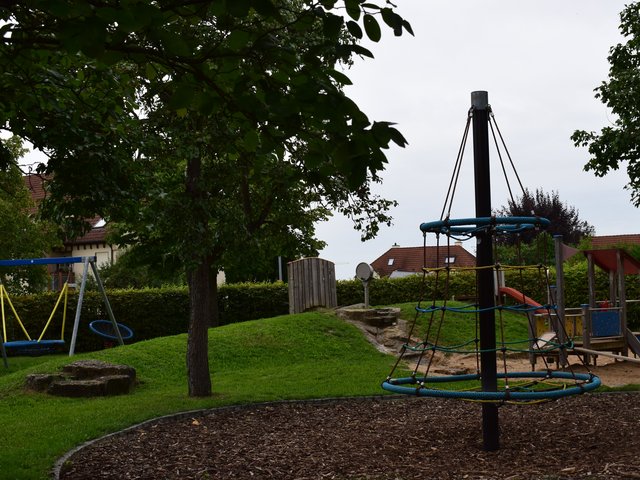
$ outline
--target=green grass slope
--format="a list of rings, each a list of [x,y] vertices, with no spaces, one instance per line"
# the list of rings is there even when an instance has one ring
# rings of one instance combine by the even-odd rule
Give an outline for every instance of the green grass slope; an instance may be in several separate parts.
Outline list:
[[[382,394],[380,383],[389,372],[394,359],[380,353],[368,343],[356,328],[337,319],[332,314],[309,313],[228,325],[209,331],[210,359],[214,396],[202,399],[187,398],[185,355],[186,351],[186,336],[166,337],[109,350],[76,356],[72,360],[89,358],[127,364],[136,368],[140,383],[132,394],[118,397],[86,399],[59,398],[23,391],[23,381],[28,373],[53,372],[71,360],[67,357],[54,357],[40,364],[28,359],[10,359],[11,368],[0,376],[0,422],[3,432],[0,438],[0,470],[2,478],[35,479],[47,477],[56,459],[72,448],[88,440],[151,418],[174,412],[233,404],[291,399]]]

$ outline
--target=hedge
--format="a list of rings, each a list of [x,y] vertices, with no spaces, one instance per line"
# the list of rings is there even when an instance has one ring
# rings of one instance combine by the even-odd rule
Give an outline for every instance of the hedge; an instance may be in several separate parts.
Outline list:
[[[108,292],[110,302],[117,320],[133,329],[137,341],[187,332],[189,312],[187,287],[168,288],[133,290],[112,290]],[[442,298],[469,299],[475,295],[475,278],[472,272],[452,274],[447,289],[444,276],[427,275],[424,283],[421,275],[416,275],[395,279],[373,279],[370,284],[370,305],[384,305]],[[218,290],[219,325],[261,318],[267,318],[288,313],[288,286],[282,282],[272,283],[247,283],[223,285]],[[49,316],[58,294],[46,294],[12,297],[13,303],[28,331],[36,338]],[[81,323],[76,348],[77,352],[101,349],[104,341],[89,331],[88,324],[91,320],[108,318],[100,294],[89,290],[85,295]],[[589,298],[585,264],[576,264],[565,269],[566,305],[570,307],[586,303]],[[532,298],[544,303],[546,296],[543,279],[534,271],[520,272],[507,272],[506,284],[522,291]],[[337,297],[340,307],[363,302],[363,286],[359,280],[337,281]],[[65,338],[70,341],[78,294],[72,292],[69,296]],[[5,301],[5,310],[7,317],[7,331],[9,339],[24,339],[21,332]],[[640,278],[627,276],[627,299],[640,299]],[[596,279],[597,298],[608,298],[608,276],[598,271]],[[59,338],[62,313],[61,305],[45,338]],[[640,327],[640,304],[630,308],[629,320],[631,324]],[[551,282],[555,281],[552,271]]]

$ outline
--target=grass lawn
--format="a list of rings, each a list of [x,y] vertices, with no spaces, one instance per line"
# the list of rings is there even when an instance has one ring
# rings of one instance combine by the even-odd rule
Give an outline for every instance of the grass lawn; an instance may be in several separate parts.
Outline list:
[[[438,311],[430,313],[417,313],[417,324],[413,337],[423,338],[426,334],[430,319],[433,325],[430,331],[429,340],[440,345],[458,345],[467,343],[476,338],[476,319],[474,314],[449,311],[443,312]],[[506,342],[523,342],[516,347],[528,349],[527,340],[529,336],[527,321],[525,315],[506,310],[501,312],[495,312],[497,342],[500,342],[502,334]],[[416,316],[416,303],[404,303],[395,306],[401,308],[401,317],[412,322]],[[457,301],[447,301],[447,307],[461,308],[469,304]],[[430,307],[432,303],[424,302],[421,306],[425,308]],[[442,319],[442,329],[438,331],[438,325]],[[466,348],[473,349],[475,345],[471,344]],[[440,306],[443,302],[435,302]]]
[[[75,356],[73,360],[90,358],[131,365],[136,369],[140,383],[131,395],[105,398],[83,399],[64,398],[23,391],[24,377],[29,373],[53,372],[71,361],[67,356],[9,358],[10,369],[0,368],[0,421],[4,429],[0,439],[0,479],[47,479],[57,458],[81,443],[154,417],[176,412],[227,405],[291,399],[375,395],[385,394],[379,385],[387,376],[396,359],[381,353],[368,343],[358,329],[328,313],[314,312],[229,325],[209,331],[210,359],[214,396],[195,400],[187,396],[185,356],[186,352],[186,335],[165,337],[108,350]],[[453,343],[472,338],[475,330],[473,316],[447,313],[449,317],[440,340]],[[505,335],[510,340],[527,338],[526,319],[511,313]],[[415,315],[415,303],[401,304],[402,317],[411,321]],[[419,319],[419,334],[425,330],[426,322]]]
[[[173,412],[235,404],[278,400],[383,394],[380,384],[389,372],[394,359],[381,353],[368,343],[356,328],[325,313],[307,313],[236,324],[209,330],[210,358],[214,396],[202,399],[192,399],[187,396],[185,359],[186,351],[186,335],[181,335],[142,342],[119,348],[75,356],[73,360],[89,358],[127,364],[136,368],[140,383],[132,394],[117,397],[86,399],[63,398],[25,392],[22,386],[27,373],[53,372],[70,361],[69,357],[9,358],[11,369],[0,372],[0,423],[4,427],[0,439],[0,478],[38,479],[47,478],[56,459],[72,448],[85,441],[148,419]]]

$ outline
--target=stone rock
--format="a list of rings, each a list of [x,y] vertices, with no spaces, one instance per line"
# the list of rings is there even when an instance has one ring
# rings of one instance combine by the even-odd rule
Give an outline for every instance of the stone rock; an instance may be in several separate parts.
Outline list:
[[[47,393],[58,396],[73,397],[88,397],[105,396],[104,382],[99,379],[85,379],[81,380],[75,379],[68,379],[54,382],[48,388]]]
[[[60,374],[29,374],[26,378],[26,388],[30,390],[41,392],[46,391],[52,382],[62,380],[65,378]]]
[[[37,391],[46,392],[52,395],[72,397],[89,397],[119,395],[129,393],[136,383],[136,373],[134,368],[126,365],[118,365],[95,360],[80,360],[64,366],[61,374],[30,374],[26,380],[26,388]]]
[[[93,360],[80,360],[67,365],[63,367],[63,374],[78,379],[90,379],[103,376],[116,375],[125,375],[130,377],[135,380],[136,371],[132,367],[125,365],[111,364],[103,361]]]

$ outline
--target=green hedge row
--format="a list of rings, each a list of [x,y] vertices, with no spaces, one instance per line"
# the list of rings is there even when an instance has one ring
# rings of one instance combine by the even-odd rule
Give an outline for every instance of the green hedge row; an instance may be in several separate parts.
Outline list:
[[[134,329],[136,341],[186,332],[188,327],[188,293],[185,287],[108,291],[109,299],[117,320]],[[469,272],[452,274],[447,282],[446,276],[427,275],[424,282],[420,275],[394,279],[373,279],[370,284],[370,304],[381,305],[445,298],[464,300],[475,297],[475,275]],[[218,292],[218,307],[221,325],[274,316],[288,313],[288,286],[283,283],[242,284],[221,285]],[[13,304],[32,337],[36,339],[48,318],[57,299],[56,293],[12,297]],[[91,320],[108,318],[100,294],[89,290],[85,296],[76,348],[77,352],[101,349],[104,341],[89,331],[88,325]],[[506,284],[521,291],[541,303],[546,302],[545,279],[537,271],[509,271],[506,277]],[[578,264],[565,270],[566,306],[578,306],[588,301],[586,266]],[[340,307],[363,302],[363,285],[358,279],[337,282],[337,296]],[[5,300],[6,331],[9,339],[24,339],[23,335]],[[77,300],[76,293],[69,294],[65,334],[65,340],[70,341]],[[608,299],[609,281],[607,275],[599,272],[596,279],[597,299]],[[627,299],[640,299],[640,278],[627,276]],[[61,303],[45,338],[59,338],[63,307]],[[640,304],[630,311],[630,322],[640,326]],[[551,282],[555,281],[552,273]]]

